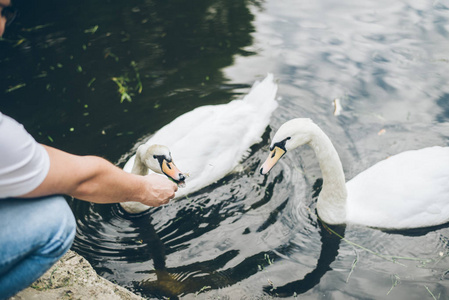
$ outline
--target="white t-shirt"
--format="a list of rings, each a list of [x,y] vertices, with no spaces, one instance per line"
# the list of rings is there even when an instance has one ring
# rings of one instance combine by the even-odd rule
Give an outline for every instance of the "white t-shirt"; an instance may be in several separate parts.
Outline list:
[[[0,113],[0,198],[20,196],[32,191],[40,185],[48,174],[50,163],[48,154],[42,145],[36,142],[34,138],[25,130],[23,126],[13,119]]]

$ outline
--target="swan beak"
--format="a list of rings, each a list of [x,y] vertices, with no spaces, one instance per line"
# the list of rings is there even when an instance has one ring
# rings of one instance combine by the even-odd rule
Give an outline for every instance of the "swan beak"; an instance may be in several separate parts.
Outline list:
[[[170,162],[164,159],[161,164],[161,169],[164,174],[173,180],[178,184],[184,184],[186,177],[176,166],[173,162]]]
[[[267,174],[271,169],[286,152],[285,150],[281,148],[276,146],[270,153],[268,157],[260,169],[260,173],[263,175]]]

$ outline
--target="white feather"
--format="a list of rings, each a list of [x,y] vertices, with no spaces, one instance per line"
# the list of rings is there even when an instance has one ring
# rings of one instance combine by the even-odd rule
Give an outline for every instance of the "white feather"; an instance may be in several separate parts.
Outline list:
[[[275,98],[277,86],[271,73],[261,82],[256,82],[248,94],[242,99],[232,101],[226,104],[202,106],[180,116],[162,128],[145,143],[148,144],[158,144],[167,146],[171,152],[174,163],[184,173],[189,174],[185,188],[180,188],[176,194],[176,199],[192,193],[215,182],[231,172],[245,156],[252,145],[261,141],[261,137],[269,123],[272,112],[277,108],[278,104]],[[124,166],[125,171],[130,172],[134,163],[135,155]],[[141,212],[149,207],[141,207],[134,212]]]
[[[345,184],[344,172],[338,155],[330,140],[319,127],[309,119],[303,119],[299,118],[288,121],[282,125],[273,138],[272,145],[290,137],[286,142],[285,147],[288,151],[307,143],[315,152],[322,172],[323,184],[321,192],[318,198],[317,207],[318,214],[323,221],[331,224],[352,223],[388,229],[402,229],[434,226],[449,222],[449,147],[443,147],[437,146],[400,153],[378,163],[361,173]]]

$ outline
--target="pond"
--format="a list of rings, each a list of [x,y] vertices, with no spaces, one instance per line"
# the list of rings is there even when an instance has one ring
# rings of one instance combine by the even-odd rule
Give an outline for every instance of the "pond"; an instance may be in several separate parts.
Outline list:
[[[136,218],[124,216],[116,205],[100,205],[67,198],[77,218],[78,228],[73,249],[86,257],[100,275],[148,298],[217,298],[233,299],[275,297],[311,299],[447,299],[449,295],[449,229],[447,225],[403,231],[387,231],[355,225],[329,226],[320,222],[316,215],[316,196],[321,184],[321,171],[312,150],[304,147],[290,153],[266,176],[259,175],[258,170],[266,156],[271,138],[280,125],[291,118],[306,117],[313,119],[331,138],[341,158],[347,180],[383,159],[406,150],[436,145],[449,146],[449,4],[444,1],[350,1],[257,0],[165,1],[150,0],[69,2],[44,0],[18,2],[20,15],[0,42],[0,110],[21,122],[38,141],[80,155],[99,155],[122,167],[138,145],[177,117],[199,106],[223,104],[243,97],[255,81],[273,72],[278,84],[277,100],[279,104],[260,143],[253,146],[249,157],[242,162],[243,169],[195,193]],[[336,99],[341,103],[341,112],[335,115],[333,106]]]

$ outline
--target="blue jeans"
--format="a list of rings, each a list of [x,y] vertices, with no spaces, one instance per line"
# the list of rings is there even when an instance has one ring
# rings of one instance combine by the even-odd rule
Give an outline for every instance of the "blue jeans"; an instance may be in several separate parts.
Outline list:
[[[61,195],[41,198],[29,199],[0,199],[0,300],[7,299],[30,285],[42,275],[61,257],[66,253],[71,246],[76,232],[76,223],[72,212],[65,199]]]

